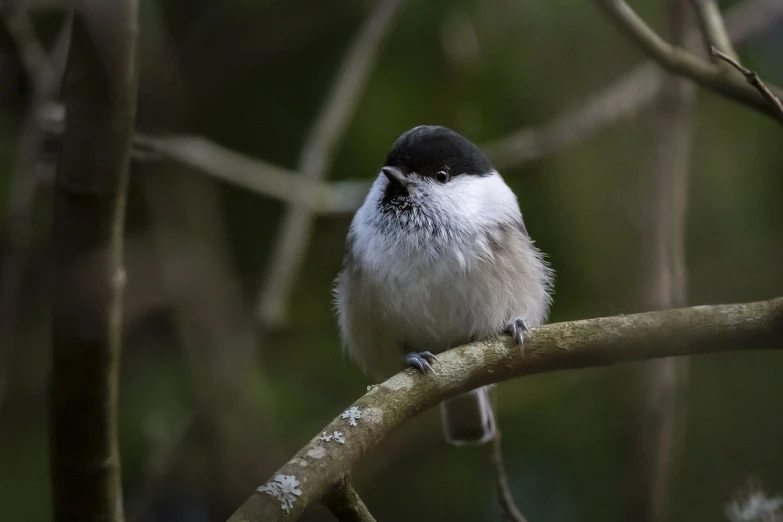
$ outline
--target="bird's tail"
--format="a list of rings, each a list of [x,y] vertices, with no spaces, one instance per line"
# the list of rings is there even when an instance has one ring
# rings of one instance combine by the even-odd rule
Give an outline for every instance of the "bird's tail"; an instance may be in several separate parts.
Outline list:
[[[485,443],[494,438],[496,430],[494,414],[488,388],[483,387],[447,400],[441,403],[442,420],[445,438],[448,443],[458,446],[471,444],[476,445]]]

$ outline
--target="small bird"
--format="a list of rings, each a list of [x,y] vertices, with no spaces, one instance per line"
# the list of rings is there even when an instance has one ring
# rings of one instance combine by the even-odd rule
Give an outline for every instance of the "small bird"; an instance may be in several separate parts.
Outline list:
[[[335,297],[340,329],[345,347],[366,373],[381,381],[409,365],[423,373],[431,372],[437,353],[471,342],[510,334],[522,349],[526,330],[544,323],[551,303],[553,274],[527,232],[516,197],[479,147],[463,136],[443,126],[417,126],[398,137],[365,200],[353,218],[347,238],[343,268],[336,279]],[[495,421],[487,387],[480,388],[441,403],[445,439],[455,445],[485,443],[495,436]]]

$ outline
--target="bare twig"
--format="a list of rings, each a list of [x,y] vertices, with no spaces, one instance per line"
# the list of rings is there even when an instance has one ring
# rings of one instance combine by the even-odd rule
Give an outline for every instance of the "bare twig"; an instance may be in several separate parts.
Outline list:
[[[24,2],[12,2],[8,5],[0,6],[7,30],[17,48],[22,66],[33,88],[34,96],[43,96],[53,82],[53,78],[56,74],[51,65],[46,51],[37,36]]]
[[[769,102],[772,107],[777,111],[779,121],[783,124],[783,105],[779,97],[774,94],[760,78],[758,74],[743,66],[733,57],[719,50],[714,47],[710,47],[710,54],[728,63],[744,75],[748,83],[760,92]]]
[[[492,445],[492,462],[495,469],[498,499],[500,506],[507,518],[515,522],[527,522],[527,520],[516,505],[511,491],[509,486],[503,457],[501,439],[501,433],[499,427],[496,425],[496,433]],[[496,423],[497,425],[497,414],[496,416]]]
[[[777,119],[782,118],[776,108],[771,106],[766,99],[753,88],[732,75],[725,74],[725,70],[665,41],[656,33],[622,0],[595,0],[614,23],[621,30],[646,53],[662,67],[672,73],[684,76],[694,81],[703,87],[723,96],[748,106]],[[776,87],[769,87],[773,93],[782,92]]]
[[[11,176],[9,203],[4,228],[7,250],[0,266],[0,406],[3,401],[6,382],[5,374],[15,345],[18,319],[17,315],[23,290],[23,278],[33,240],[33,220],[45,182],[51,178],[52,162],[44,162],[42,155],[46,134],[40,122],[40,113],[58,91],[65,66],[70,36],[71,20],[69,15],[64,23],[52,53],[51,64],[48,57],[44,60],[46,73],[28,71],[34,86],[34,92],[23,123],[18,142],[17,151]],[[41,45],[17,38],[17,46],[21,48],[28,46],[35,47]],[[34,39],[35,35],[30,33],[29,37]],[[24,14],[16,14],[18,18]]]
[[[667,74],[656,98],[650,159],[639,205],[645,215],[640,216],[642,259],[639,280],[642,287],[642,306],[649,311],[686,306],[685,240],[688,176],[690,161],[694,84],[679,76]],[[674,456],[678,434],[682,433],[684,422],[680,400],[687,375],[688,358],[669,358],[647,362],[641,382],[642,402],[637,429],[638,467],[636,479],[637,488],[630,518],[642,522],[657,522],[661,520],[667,501],[669,485],[675,463]],[[684,46],[690,19],[687,0],[667,0],[667,16],[670,42],[676,46]]]
[[[604,127],[641,109],[653,100],[660,87],[663,73],[655,63],[647,63],[636,68],[628,74],[597,93],[539,127],[526,128],[484,145],[484,149],[499,169],[514,167],[558,153],[567,147],[585,139]],[[726,22],[729,36],[738,43],[768,27],[783,16],[783,3],[778,0],[750,0],[739,4],[727,13]],[[700,37],[699,31],[693,30],[688,33],[686,47],[691,48]]]
[[[127,181],[136,104],[137,80],[136,68],[137,4],[135,0],[80,2],[75,8],[65,84],[65,96],[68,113],[57,172],[53,220],[54,280],[52,315],[52,370],[49,399],[51,441],[50,446],[54,521],[86,520],[120,522],[124,521],[117,440],[117,402],[122,325],[122,299],[126,276],[123,264],[123,238]],[[101,248],[105,251],[102,262],[89,276],[100,290],[98,303],[88,303],[82,293],[83,281],[70,276],[72,269],[94,250]]]
[[[483,147],[497,169],[510,168],[553,155],[593,134],[602,128],[639,109],[652,100],[660,85],[661,73],[652,63],[636,69],[621,79],[612,83],[606,88],[582,102],[576,107],[566,111],[539,127],[525,128],[487,144]]]
[[[715,47],[733,58],[737,58],[737,54],[733,46],[718,6],[716,0],[690,0],[694,8],[702,35],[707,48]]]
[[[439,355],[437,378],[422,376],[411,370],[406,370],[373,388],[351,406],[361,414],[354,427],[341,415],[336,418],[272,476],[284,480],[287,496],[270,486],[252,495],[230,518],[230,522],[295,521],[310,504],[317,501],[350,472],[351,468],[393,430],[414,416],[448,398],[478,387],[522,376],[564,369],[595,367],[656,358],[742,350],[783,348],[783,297],[769,301],[746,304],[703,306],[546,325],[535,329],[527,338],[524,354],[506,338],[462,346]],[[342,432],[346,444],[324,443],[320,433]],[[286,500],[286,510],[282,510],[281,499]]]
[[[322,501],[325,506],[332,512],[339,522],[376,522],[374,518],[352,485],[348,478],[344,478],[325,495]]]
[[[321,214],[347,213],[357,210],[371,185],[368,181],[310,182],[304,180],[297,172],[240,154],[201,137],[187,136],[149,137],[137,134],[134,140],[136,156],[149,160],[164,159],[184,164],[228,183],[287,202],[309,203],[314,212]],[[662,73],[654,63],[648,63],[637,68],[586,100],[541,126],[526,128],[482,146],[498,168],[509,168],[552,155],[586,138],[602,128],[641,109],[653,100],[660,87]],[[726,16],[727,28],[732,39],[739,42],[769,27],[783,16],[783,3],[778,0],[749,0],[734,7]],[[62,120],[55,114],[49,116],[46,122],[51,132],[59,132]],[[688,42],[700,38],[698,31],[691,31],[688,36]]]
[[[292,203],[307,204],[311,211],[323,214],[352,212],[359,207],[370,187],[370,183],[366,181],[325,182],[320,180],[306,180],[296,172],[256,159],[245,156],[197,136],[176,136],[153,138],[137,135],[134,141],[137,149],[158,155],[166,159],[189,166],[227,182],[261,194]]]
[[[306,203],[312,196],[313,184],[325,177],[339,142],[344,133],[366,83],[380,46],[403,0],[377,0],[376,6],[356,37],[342,63],[332,87],[301,151],[298,167],[304,180],[308,182],[299,187],[297,197],[301,199],[289,208],[279,232],[267,276],[260,290],[256,305],[256,314],[264,325],[277,325],[285,319],[290,292],[303,260],[305,251],[309,243],[313,221],[312,212]]]

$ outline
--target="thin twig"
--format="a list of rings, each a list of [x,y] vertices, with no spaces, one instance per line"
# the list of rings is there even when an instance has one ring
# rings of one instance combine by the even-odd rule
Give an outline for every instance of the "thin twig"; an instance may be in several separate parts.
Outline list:
[[[322,499],[322,503],[329,509],[339,522],[376,522],[376,521],[347,477],[346,477],[331,489]]]
[[[678,47],[672,45],[662,38],[652,29],[622,0],[595,0],[619,29],[662,67],[672,73],[681,75],[691,79],[703,87],[723,96],[755,109],[766,115],[781,119],[780,113],[755,89],[731,75],[726,75],[723,68],[702,59]],[[772,92],[781,92],[778,87],[770,87]]]
[[[651,101],[659,88],[661,77],[659,69],[650,63],[636,69],[621,79],[612,83],[586,100],[581,101],[576,107],[565,111],[541,126],[525,128],[487,144],[483,148],[492,161],[494,166],[499,169],[512,168],[553,155],[572,145],[585,139],[604,127],[632,113]]]
[[[53,82],[56,74],[50,62],[46,51],[37,36],[24,2],[11,2],[10,6],[0,6],[8,33],[16,46],[22,66],[33,88],[34,95],[39,97],[43,96]]]
[[[301,199],[289,208],[278,234],[270,266],[256,301],[256,315],[264,325],[277,325],[285,319],[289,298],[294,281],[304,260],[304,254],[309,243],[313,222],[313,213],[306,203],[312,196],[314,184],[324,178],[341,139],[363,91],[383,39],[388,33],[402,0],[378,0],[374,10],[368,18],[345,56],[332,87],[301,151],[298,168],[304,181],[309,182],[300,186],[297,195]]]
[[[502,450],[501,437],[501,432],[498,425],[497,410],[496,413],[496,432],[492,444],[492,462],[495,469],[498,500],[501,507],[505,515],[511,520],[515,522],[527,522],[527,520],[516,505],[511,491],[508,482]]]
[[[714,47],[720,50],[733,58],[737,58],[737,54],[732,44],[721,14],[720,9],[715,0],[691,0],[705,44],[707,49]]]
[[[774,107],[778,114],[779,121],[783,124],[783,105],[779,97],[774,94],[760,78],[757,73],[743,66],[735,59],[714,47],[710,47],[710,54],[728,63],[744,75],[748,83],[756,89],[769,101],[770,105]]]
[[[497,168],[501,169],[514,167],[555,154],[572,145],[585,139],[604,127],[641,109],[652,101],[660,88],[663,73],[655,63],[645,63],[577,105],[541,126],[522,129],[483,146]],[[727,13],[726,22],[729,35],[733,40],[740,42],[768,28],[783,16],[783,3],[778,0],[751,0],[739,4]],[[691,48],[701,36],[698,30],[690,30],[686,40],[686,47]]]
[[[64,22],[51,56],[27,65],[30,67],[42,66],[46,73],[29,69],[27,73],[33,85],[33,95],[22,125],[17,146],[17,152],[10,178],[9,200],[4,229],[7,251],[0,264],[0,406],[3,401],[6,382],[5,374],[15,345],[18,322],[17,316],[23,291],[23,278],[34,236],[33,220],[39,205],[42,188],[52,176],[53,165],[42,158],[46,133],[41,124],[40,113],[58,92],[65,66],[70,37],[71,19],[69,15]],[[41,44],[32,42],[27,38],[36,39],[31,30],[24,38],[16,34],[16,44],[20,50],[26,47],[38,48]],[[16,13],[14,17],[26,19],[26,13]],[[25,53],[37,55],[38,51]]]
[[[783,297],[769,301],[746,304],[703,306],[545,325],[535,329],[527,338],[524,354],[507,339],[499,339],[462,346],[439,355],[437,379],[422,376],[411,370],[402,371],[385,382],[374,387],[352,405],[361,415],[354,427],[340,414],[272,476],[284,481],[286,494],[271,485],[253,494],[230,518],[230,522],[268,522],[297,520],[309,505],[319,500],[346,475],[357,462],[404,422],[448,398],[472,389],[517,377],[559,370],[605,366],[619,363],[666,357],[756,349],[783,350]],[[345,444],[324,442],[320,434],[342,431]]]

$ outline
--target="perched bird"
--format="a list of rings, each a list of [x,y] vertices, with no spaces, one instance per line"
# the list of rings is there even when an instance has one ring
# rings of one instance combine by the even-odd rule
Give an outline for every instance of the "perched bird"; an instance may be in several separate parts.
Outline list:
[[[336,280],[335,296],[341,334],[348,352],[371,377],[384,380],[408,365],[424,373],[430,371],[438,353],[469,342],[492,338],[504,333],[512,335],[521,348],[525,330],[544,323],[551,301],[553,273],[532,241],[523,222],[517,198],[477,145],[459,134],[442,126],[418,126],[404,133],[393,146],[364,203],[354,216],[347,239],[343,268]],[[495,422],[487,388],[480,388],[441,403],[446,441],[457,445],[487,442],[495,435]]]

